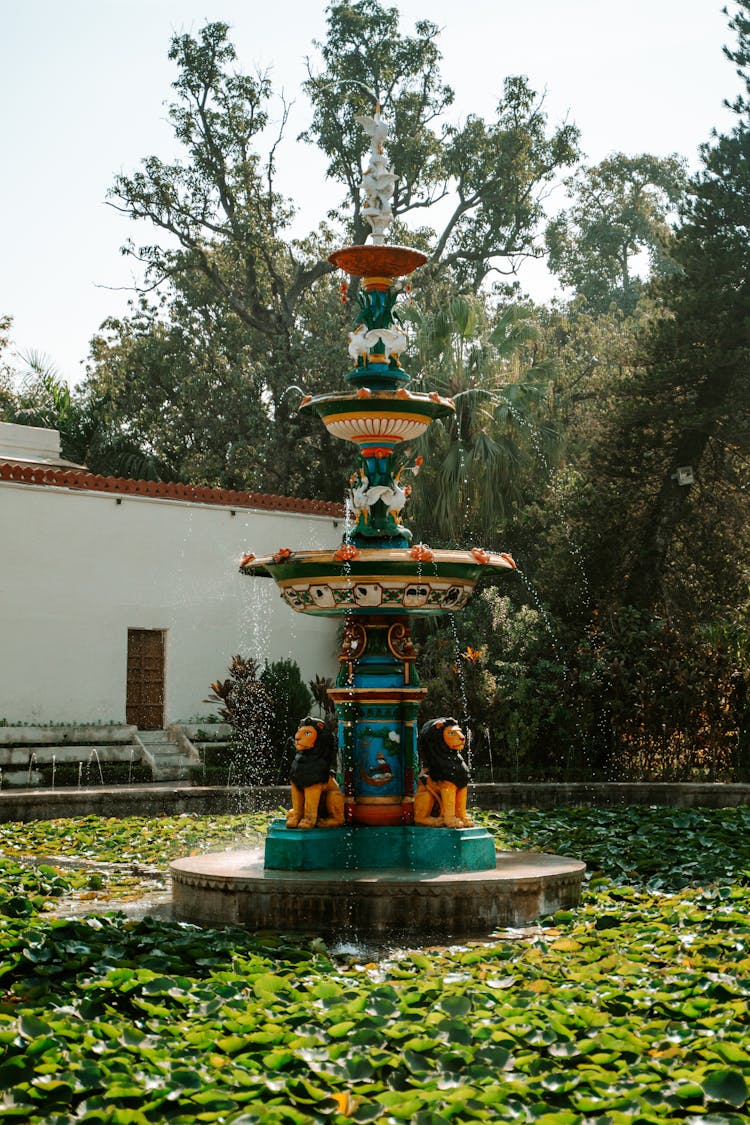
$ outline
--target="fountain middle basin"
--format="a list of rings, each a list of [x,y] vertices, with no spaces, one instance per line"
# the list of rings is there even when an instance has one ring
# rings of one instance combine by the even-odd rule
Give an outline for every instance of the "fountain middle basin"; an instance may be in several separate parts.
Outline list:
[[[419,544],[411,548],[364,548],[344,547],[337,550],[281,550],[274,555],[262,557],[246,556],[240,569],[248,576],[273,576],[285,601],[294,611],[321,616],[355,615],[373,613],[397,614],[417,610],[422,617],[454,612],[464,607],[482,575],[513,570],[516,566],[509,555],[492,553],[478,549],[464,551],[431,549]]]

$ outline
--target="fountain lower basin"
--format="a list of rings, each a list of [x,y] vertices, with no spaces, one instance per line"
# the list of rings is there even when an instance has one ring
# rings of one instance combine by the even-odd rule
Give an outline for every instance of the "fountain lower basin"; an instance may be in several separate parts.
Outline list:
[[[176,919],[207,925],[238,925],[253,930],[314,933],[329,938],[363,938],[390,941],[447,939],[486,936],[501,928],[526,926],[544,915],[578,905],[585,864],[575,859],[533,852],[497,852],[492,870],[457,872],[453,871],[384,869],[293,871],[266,869],[259,864],[257,851],[233,851],[186,857],[171,863],[173,908]]]

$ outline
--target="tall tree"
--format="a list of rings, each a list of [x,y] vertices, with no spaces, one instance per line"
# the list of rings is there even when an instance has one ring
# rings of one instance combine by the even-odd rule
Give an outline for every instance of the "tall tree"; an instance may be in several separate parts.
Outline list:
[[[702,167],[690,181],[669,251],[679,271],[656,283],[653,290],[664,308],[638,340],[636,360],[621,378],[606,386],[607,412],[580,467],[577,512],[591,566],[595,595],[650,612],[665,613],[685,623],[709,621],[746,597],[746,558],[750,543],[750,496],[746,487],[750,465],[750,390],[746,375],[750,358],[750,244],[747,221],[750,208],[750,128],[746,97],[735,104],[737,116],[733,129],[702,148]],[[740,44],[728,53],[737,63],[747,89],[750,82],[747,2],[742,3],[743,20],[732,21]]]
[[[373,96],[380,102],[385,116],[393,122],[393,138],[387,149],[396,178],[392,211],[401,222],[410,216],[434,222],[433,204],[441,200],[447,216],[436,229],[429,245],[432,271],[451,267],[460,284],[476,289],[491,270],[513,271],[515,259],[539,253],[534,240],[543,215],[542,200],[554,176],[577,159],[578,129],[566,123],[548,132],[543,102],[522,76],[506,78],[494,121],[470,114],[462,125],[452,124],[444,114],[455,96],[439,75],[438,25],[426,20],[418,21],[413,37],[401,33],[398,8],[385,8],[376,0],[343,0],[328,7],[327,39],[319,45],[324,66],[320,74],[311,72],[306,88],[314,109],[312,124],[302,137],[318,145],[328,155],[328,176],[344,185],[343,217],[353,216],[351,229],[354,241],[363,241],[369,230],[361,214],[359,194],[367,143],[355,115],[371,111]]]
[[[668,252],[669,220],[685,188],[685,161],[675,155],[665,158],[645,154],[634,156],[616,153],[597,165],[580,169],[565,183],[572,203],[549,224],[546,231],[549,267],[566,287],[584,298],[592,312],[604,312],[613,303],[625,311],[632,311],[643,289],[643,282],[635,268],[635,258],[646,253],[652,276],[665,276],[677,269]]]
[[[746,376],[750,359],[750,250],[747,221],[750,210],[750,123],[743,117],[731,132],[703,149],[703,167],[693,182],[672,252],[682,271],[665,290],[665,299],[674,319],[662,321],[650,342],[651,369],[632,423],[636,427],[649,416],[651,478],[646,483],[648,501],[637,542],[639,565],[632,567],[627,586],[628,601],[648,607],[665,602],[667,578],[676,548],[681,559],[700,544],[706,561],[713,556],[727,576],[740,581],[744,568],[736,555],[747,541],[750,511],[744,494],[750,455],[750,395]],[[713,527],[714,535],[721,525],[738,533],[735,550],[726,542],[727,555],[718,560],[699,529]],[[745,527],[737,527],[736,518],[741,512]]]
[[[244,331],[254,368],[252,395],[276,424],[266,432],[264,462],[274,479],[274,491],[289,491],[301,476],[300,447],[292,439],[295,425],[289,386],[309,370],[310,339],[303,326],[313,286],[332,271],[327,258],[335,240],[326,226],[304,241],[288,237],[293,205],[276,190],[275,163],[285,124],[284,112],[277,138],[261,156],[261,135],[269,127],[269,79],[241,74],[226,23],[210,23],[196,35],[175,36],[169,54],[179,69],[168,113],[183,155],[169,164],[152,155],[135,174],[116,177],[110,202],[132,218],[150,223],[159,236],[152,244],[124,248],[146,265],[146,290],[165,286],[178,294],[202,287],[222,319],[231,314]],[[396,225],[410,213],[427,214],[432,201],[454,195],[452,216],[439,234],[425,232],[435,269],[448,269],[477,285],[500,260],[531,251],[541,212],[540,196],[557,169],[575,160],[577,132],[570,124],[548,133],[542,106],[523,79],[510,79],[495,122],[471,118],[462,129],[440,121],[453,96],[439,77],[436,27],[422,21],[413,36],[401,34],[396,9],[385,9],[375,0],[355,0],[330,6],[328,37],[322,48],[325,72],[307,83],[315,116],[306,137],[318,140],[330,158],[330,173],[347,187],[349,236],[365,239],[358,202],[367,137],[352,121],[355,110],[372,111],[372,100],[350,75],[382,98],[397,127],[392,156],[398,170]]]

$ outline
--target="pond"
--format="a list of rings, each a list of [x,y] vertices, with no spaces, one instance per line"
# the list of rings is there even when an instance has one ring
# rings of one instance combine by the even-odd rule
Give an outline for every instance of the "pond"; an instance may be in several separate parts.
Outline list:
[[[717,810],[651,808],[526,810],[480,814],[500,846],[563,850],[589,864],[581,909],[560,912],[523,931],[500,931],[487,940],[446,947],[379,950],[321,942],[320,937],[206,929],[171,921],[165,909],[167,861],[178,854],[259,843],[267,816],[56,820],[0,825],[2,888],[0,892],[0,1052],[1,1120],[24,1122],[339,1122],[539,1121],[546,1125],[680,1121],[713,1125],[746,1121],[750,1056],[750,808]]]

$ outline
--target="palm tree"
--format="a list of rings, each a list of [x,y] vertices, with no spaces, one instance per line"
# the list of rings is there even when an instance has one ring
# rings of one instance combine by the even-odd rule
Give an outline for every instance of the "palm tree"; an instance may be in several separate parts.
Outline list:
[[[551,421],[551,368],[548,359],[535,364],[533,357],[537,330],[529,310],[517,305],[507,306],[491,325],[486,309],[477,298],[456,296],[439,312],[423,314],[411,306],[403,311],[415,327],[414,348],[426,385],[455,401],[456,414],[431,426],[415,451],[425,455],[424,477],[415,493],[413,514],[418,526],[443,541],[457,542],[469,535],[493,546],[497,539],[499,527],[522,497],[524,481],[536,459],[549,469],[556,447],[556,433]]]

